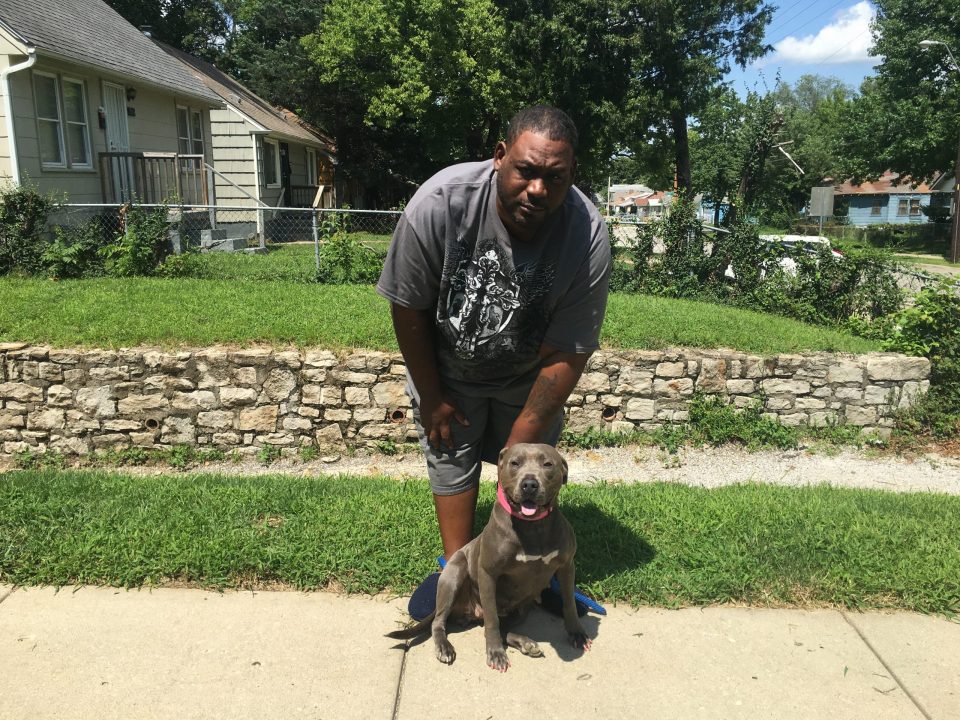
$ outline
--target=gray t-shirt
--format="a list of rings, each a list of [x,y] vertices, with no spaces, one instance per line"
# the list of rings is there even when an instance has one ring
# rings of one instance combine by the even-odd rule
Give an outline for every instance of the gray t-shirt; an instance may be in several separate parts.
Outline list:
[[[606,226],[595,207],[576,187],[571,188],[562,207],[547,219],[532,242],[512,241],[496,210],[496,174],[491,161],[454,165],[436,174],[421,186],[407,206],[397,226],[376,291],[404,308],[436,310],[438,367],[441,379],[462,389],[531,382],[539,366],[539,350],[543,343],[564,352],[585,353],[597,348],[605,310],[610,269],[610,248]]]

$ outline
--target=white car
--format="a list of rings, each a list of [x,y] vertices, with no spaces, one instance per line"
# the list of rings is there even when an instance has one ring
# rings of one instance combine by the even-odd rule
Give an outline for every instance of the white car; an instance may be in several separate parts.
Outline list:
[[[820,236],[791,235],[759,235],[760,240],[764,242],[767,248],[777,245],[789,250],[800,251],[813,255],[817,254],[820,249],[824,247],[830,250],[832,256],[836,259],[842,258],[843,254],[839,251],[832,248],[828,238]],[[779,259],[778,264],[788,276],[797,276],[797,262],[790,256]],[[735,280],[735,275],[732,266],[728,265],[724,274],[727,279]]]

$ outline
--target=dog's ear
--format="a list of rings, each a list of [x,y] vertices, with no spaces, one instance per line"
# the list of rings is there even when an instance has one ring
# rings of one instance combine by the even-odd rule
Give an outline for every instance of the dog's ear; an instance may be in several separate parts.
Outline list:
[[[505,455],[510,447],[505,447],[501,449],[501,450],[498,457],[498,460],[497,464],[498,468],[501,466]]]
[[[567,484],[568,480],[568,466],[567,462],[563,456],[559,452],[559,451],[554,450],[560,465],[562,474],[562,484]]]

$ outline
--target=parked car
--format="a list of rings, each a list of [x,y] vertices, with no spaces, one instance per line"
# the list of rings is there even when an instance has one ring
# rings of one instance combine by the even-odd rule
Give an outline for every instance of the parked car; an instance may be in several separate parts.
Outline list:
[[[831,247],[830,240],[823,236],[788,235],[759,235],[760,239],[768,249],[778,246],[784,249],[787,254],[778,260],[778,264],[787,275],[796,276],[797,272],[797,263],[791,255],[801,252],[812,255],[816,255],[824,248],[829,249],[833,258],[838,259],[844,257],[841,252]],[[725,277],[732,280],[736,279],[732,266],[728,265],[724,273]]]

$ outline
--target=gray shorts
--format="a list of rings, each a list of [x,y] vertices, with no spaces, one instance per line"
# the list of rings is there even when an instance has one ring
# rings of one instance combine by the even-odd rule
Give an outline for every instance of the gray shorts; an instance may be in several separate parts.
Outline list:
[[[447,388],[447,394],[471,423],[467,427],[454,421],[451,427],[455,447],[436,449],[429,446],[422,425],[417,397],[409,385],[407,389],[413,401],[413,413],[427,465],[428,475],[433,493],[437,495],[457,495],[478,486],[483,461],[495,464],[518,416],[526,402],[531,385],[524,385],[507,389],[492,389],[483,396],[463,395]],[[562,413],[543,442],[555,445],[559,439],[563,422]]]

